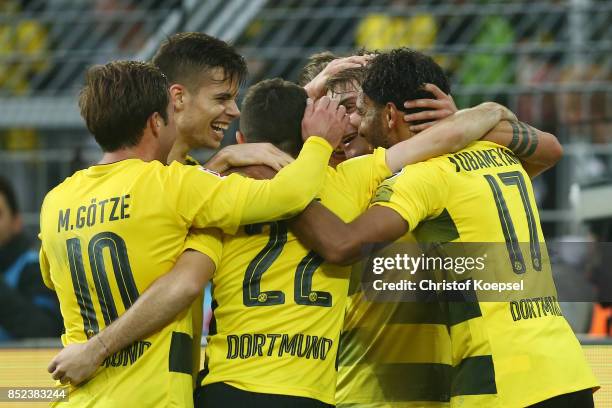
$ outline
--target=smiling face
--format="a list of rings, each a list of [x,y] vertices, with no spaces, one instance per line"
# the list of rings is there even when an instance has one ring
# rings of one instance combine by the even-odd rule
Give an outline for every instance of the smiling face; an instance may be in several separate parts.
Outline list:
[[[222,68],[215,68],[203,74],[205,77],[201,82],[196,90],[192,91],[183,86],[181,95],[172,94],[175,106],[175,120],[180,138],[192,148],[205,147],[215,149],[219,147],[224,135],[224,131],[228,129],[232,121],[238,118],[240,114],[236,101],[239,86],[238,82],[226,77]]]
[[[358,130],[360,119],[356,113],[357,100],[360,90],[359,84],[354,81],[338,84],[333,91],[328,91],[328,97],[340,97],[340,105],[345,106],[347,114],[351,117],[347,125],[339,148],[335,150],[332,158],[342,161],[348,159],[371,153],[372,148],[363,137],[358,137]]]

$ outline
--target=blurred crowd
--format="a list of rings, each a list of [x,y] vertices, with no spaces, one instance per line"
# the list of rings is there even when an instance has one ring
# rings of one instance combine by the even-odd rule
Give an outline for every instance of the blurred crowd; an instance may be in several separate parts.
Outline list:
[[[7,179],[0,177],[0,341],[7,341],[38,337],[48,338],[57,337],[63,332],[63,326],[57,298],[43,283],[38,260],[38,251],[35,250],[36,244],[23,233],[23,225],[15,192],[13,187]]]

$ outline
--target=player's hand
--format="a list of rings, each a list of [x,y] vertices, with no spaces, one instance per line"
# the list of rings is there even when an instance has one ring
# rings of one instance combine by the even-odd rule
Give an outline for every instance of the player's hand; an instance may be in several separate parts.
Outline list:
[[[518,121],[518,119],[514,113],[510,109],[505,106],[496,102],[488,101],[480,104],[476,107],[481,107],[492,111],[496,111],[500,116],[500,121],[506,120],[511,122],[514,121]]]
[[[374,57],[371,55],[364,55],[360,56],[351,56],[343,58],[339,58],[331,61],[327,65],[321,72],[306,85],[304,87],[309,97],[315,100],[325,95],[327,91],[326,86],[327,81],[329,78],[337,73],[350,68],[355,68],[364,66]]]
[[[410,126],[410,130],[415,134],[432,126],[441,120],[453,114],[458,110],[451,95],[447,95],[434,84],[425,84],[423,89],[433,94],[436,99],[422,99],[407,101],[403,104],[407,108],[426,108],[430,110],[404,115],[404,120],[408,123],[418,121],[427,120],[427,122],[417,125]]]
[[[327,140],[333,148],[336,148],[340,142],[348,123],[349,117],[346,113],[346,108],[343,106],[339,106],[339,98],[331,98],[324,96],[315,103],[308,98],[307,105],[302,123],[302,136],[304,140],[311,136],[320,136]]]
[[[82,343],[76,343],[68,345],[59,353],[53,359],[48,367],[48,372],[51,373],[54,380],[58,380],[63,384],[77,385],[91,377],[103,361],[102,354],[92,349],[92,346],[97,342],[90,340],[88,342]]]
[[[223,173],[233,167],[238,167],[258,165],[265,165],[279,172],[285,166],[294,160],[290,155],[282,151],[270,143],[246,143],[244,144],[237,144],[228,146],[220,150],[210,161],[206,163],[205,167],[219,173]]]
[[[518,119],[514,112],[513,113],[510,109],[503,105],[499,104],[496,104],[500,106],[502,114],[502,116],[501,120],[514,121],[518,121]]]

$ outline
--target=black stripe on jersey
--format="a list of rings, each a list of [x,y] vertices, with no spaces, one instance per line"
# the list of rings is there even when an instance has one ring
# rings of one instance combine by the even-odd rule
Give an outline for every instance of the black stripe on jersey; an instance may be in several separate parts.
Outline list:
[[[439,216],[422,222],[416,227],[413,233],[418,242],[429,242],[444,243],[452,241],[459,238],[459,233],[455,223],[454,222],[447,209],[444,209]]]
[[[460,302],[448,302],[448,314],[449,318],[448,321],[449,327],[453,326],[474,318],[482,316],[482,313],[478,302],[458,301]]]
[[[372,366],[374,372],[384,396],[384,401],[423,401],[446,402],[450,401],[450,396],[452,369],[451,365],[435,363],[388,363],[386,364],[376,364]]]
[[[312,291],[312,281],[314,273],[324,261],[316,252],[310,251],[300,262],[296,270],[294,284],[294,300],[296,304],[312,306],[316,306],[331,307],[332,303],[332,294],[324,291]]]
[[[474,286],[470,284],[470,289],[461,291],[459,290],[450,290],[442,292],[440,295],[445,301],[448,312],[448,326],[453,326],[474,318],[482,316],[482,314],[475,290],[471,288]],[[466,282],[466,280],[463,280],[459,283]]]
[[[474,356],[463,359],[459,365],[453,367],[452,374],[451,396],[493,394],[497,393],[495,378],[495,374],[493,362],[491,354],[482,356]]]
[[[88,284],[86,278],[82,258],[81,246],[78,238],[72,238],[67,240],[67,252],[70,265],[71,276],[74,290],[76,295],[81,315],[83,320],[84,330],[88,338],[99,332],[99,327],[94,309]]]
[[[172,372],[183,373],[188,375],[192,375],[192,337],[185,333],[179,332],[172,332],[171,343],[169,353],[169,371]]]
[[[217,333],[217,324],[215,315],[215,311],[218,307],[218,303],[216,299],[215,300],[213,296],[211,304],[211,309],[212,313],[211,318],[209,325],[209,333],[208,331],[209,336],[216,335]]]
[[[347,294],[349,297],[361,291],[362,286],[361,282],[364,270],[363,263],[359,262],[354,264],[351,268],[348,290]]]
[[[417,302],[398,302],[394,304],[394,308],[389,318],[388,323],[393,324],[439,324],[446,325],[448,320],[448,310],[438,302],[429,301]]]
[[[525,264],[513,224],[506,203],[499,185],[493,175],[484,175],[491,188],[498,212],[498,214],[510,259],[510,262],[515,273],[520,274],[525,273]]]

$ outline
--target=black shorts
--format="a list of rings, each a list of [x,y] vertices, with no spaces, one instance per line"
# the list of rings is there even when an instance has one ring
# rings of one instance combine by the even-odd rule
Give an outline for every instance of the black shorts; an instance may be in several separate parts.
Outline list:
[[[591,388],[579,391],[560,395],[535,404],[528,407],[529,408],[594,408],[593,393]]]
[[[213,383],[203,386],[197,387],[194,393],[194,404],[195,408],[237,408],[245,407],[254,408],[331,408],[333,406],[314,399],[295,396],[271,394],[258,393],[246,391],[236,388],[224,383]]]

